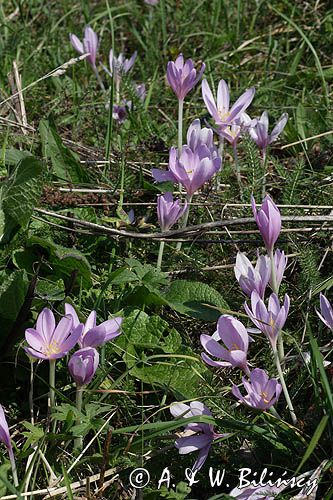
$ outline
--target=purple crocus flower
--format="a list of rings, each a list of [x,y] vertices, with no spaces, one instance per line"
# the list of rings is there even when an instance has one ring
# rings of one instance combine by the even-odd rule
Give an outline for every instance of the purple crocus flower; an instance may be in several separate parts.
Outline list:
[[[0,440],[6,447],[8,451],[12,451],[12,446],[10,436],[9,429],[5,414],[2,406],[0,404]]]
[[[70,34],[70,41],[73,47],[78,53],[82,55],[82,54],[89,53],[87,60],[93,68],[96,68],[96,63],[97,51],[99,43],[98,36],[90,26],[86,26],[84,32],[84,37],[82,43],[77,36],[73,34]]]
[[[28,328],[25,332],[25,338],[30,347],[25,347],[26,353],[34,358],[45,360],[54,360],[64,357],[75,345],[78,341],[83,327],[79,322],[74,325],[72,317],[69,315],[62,317],[57,326],[54,315],[50,309],[44,308],[38,316],[35,328]]]
[[[163,171],[156,169],[152,170],[153,176],[157,182],[170,181],[180,183],[185,189],[189,197],[191,196],[207,182],[211,179],[216,172],[221,168],[221,158],[217,154],[213,152],[205,145],[199,145],[194,151],[188,146],[183,146],[180,158],[177,155],[177,149],[173,147],[170,149],[169,162],[169,171]]]
[[[200,342],[207,353],[212,356],[222,359],[224,361],[214,361],[204,353],[201,354],[202,360],[210,366],[217,367],[224,367],[241,368],[246,374],[250,374],[247,362],[247,355],[249,340],[248,332],[244,326],[240,321],[229,315],[222,315],[219,319],[217,325],[217,330],[212,337],[204,334],[200,335]],[[223,345],[218,342],[221,340]]]
[[[169,84],[179,100],[183,100],[186,96],[195,86],[201,78],[205,68],[205,64],[203,63],[200,71],[198,74],[191,59],[189,59],[184,62],[184,58],[181,53],[177,58],[175,62],[171,61],[168,62],[166,75]]]
[[[112,340],[121,334],[120,329],[123,319],[120,317],[116,317],[110,320],[107,320],[96,326],[96,311],[91,311],[84,325],[80,323],[78,316],[73,306],[67,303],[65,305],[65,311],[73,320],[73,327],[77,329],[80,325],[80,335],[78,339],[78,342],[81,348],[88,347],[96,347],[102,345],[111,340]]]
[[[287,264],[288,260],[284,252],[277,249],[274,254],[274,260],[275,272],[277,289],[279,289],[282,281]],[[270,280],[270,284],[272,287],[272,284]]]
[[[255,290],[251,295],[251,309],[245,302],[244,306],[245,310],[249,317],[260,331],[264,333],[271,343],[273,350],[276,349],[277,340],[280,332],[284,326],[289,312],[290,300],[286,293],[283,306],[280,306],[279,299],[275,293],[272,293],[268,300],[268,308]]]
[[[259,410],[267,410],[277,402],[282,390],[281,384],[274,378],[270,379],[265,371],[256,367],[250,374],[249,380],[244,377],[242,379],[243,385],[248,394],[244,397],[237,386],[233,384],[232,391],[233,395],[246,405]]]
[[[142,84],[135,84],[135,90],[138,97],[141,102],[145,102],[144,101],[146,97],[146,90],[145,83],[140,83]]]
[[[324,323],[325,325],[333,331],[333,310],[332,306],[326,297],[321,293],[320,294],[320,304],[321,314],[320,312],[316,311],[319,317]]]
[[[255,268],[243,252],[237,252],[236,263],[234,270],[236,278],[243,292],[250,297],[252,292],[256,290],[260,297],[263,298],[265,293],[266,288],[270,278],[271,270],[270,259],[266,256],[259,256],[256,263]]]
[[[214,162],[213,169],[219,170],[221,162],[217,149],[213,141],[213,130],[205,127],[201,128],[200,119],[195,119],[188,128],[187,135],[187,145],[183,147],[187,149],[189,154],[182,156],[180,162],[182,162],[182,159],[188,163],[188,159],[189,155],[196,156],[204,154]],[[177,175],[171,170],[175,168],[175,164],[178,159],[178,150],[171,147],[169,159],[169,170],[152,169],[152,175],[157,182],[163,182],[170,181],[175,183],[182,182],[178,180],[179,175]],[[189,167],[189,174],[194,174]]]
[[[214,138],[213,133],[213,129],[205,127],[201,128],[201,124],[199,119],[195,119],[188,128],[187,133],[187,145],[192,151],[197,149],[199,146],[204,145],[213,152],[217,152],[216,148],[213,141]]]
[[[258,146],[260,150],[265,152],[269,144],[277,140],[279,136],[283,130],[286,124],[288,119],[288,113],[283,113],[277,122],[271,133],[272,134],[268,134],[269,121],[267,112],[264,111],[254,127],[249,130],[250,135],[255,142]]]
[[[256,120],[251,120],[250,116],[247,113],[243,112],[235,120],[231,125],[227,126],[222,126],[218,129],[217,133],[228,141],[235,150],[237,144],[243,133],[247,131],[252,127]]]
[[[159,2],[159,0],[144,0],[145,3],[149,5],[157,5]]]
[[[112,77],[113,73],[115,74],[115,78],[120,81],[122,75],[128,73],[133,66],[135,62],[137,55],[137,51],[134,52],[130,58],[126,59],[124,54],[120,53],[118,57],[115,56],[112,49],[110,49],[109,56],[109,69],[103,67],[106,72]]]
[[[281,229],[281,215],[279,210],[269,195],[266,196],[259,210],[257,212],[255,199],[251,195],[251,202],[253,214],[259,230],[264,241],[266,248],[269,253],[273,251],[274,245],[279,236]]]
[[[157,197],[157,208],[158,220],[162,231],[168,231],[185,213],[187,206],[186,202],[182,208],[180,205],[180,200],[176,199],[174,201],[172,193],[168,192],[164,194]]]
[[[14,484],[17,488],[19,485],[16,466],[15,459],[11,442],[9,429],[7,421],[2,405],[0,405],[0,441],[6,446],[8,453],[11,465]]]
[[[79,350],[74,353],[71,357],[68,363],[68,368],[72,377],[79,388],[90,383],[98,367],[99,361],[99,354],[95,348],[90,347],[86,347]]]
[[[130,101],[123,101],[123,103],[119,105],[113,105],[113,107],[112,118],[120,125],[125,121],[128,115],[128,110],[130,110],[132,106],[132,102]]]
[[[180,454],[187,454],[195,451],[199,451],[199,455],[192,468],[192,472],[201,469],[209,453],[209,451],[213,441],[218,438],[226,436],[225,434],[215,434],[213,425],[202,423],[191,423],[187,425],[186,424],[184,432],[190,434],[185,437],[181,437],[176,440],[175,445],[178,449]],[[189,404],[179,403],[173,404],[170,408],[171,414],[175,417],[180,417],[189,418],[195,416],[203,415],[212,416],[210,411],[202,402],[194,401]]]
[[[255,93],[255,88],[251,88],[245,91],[229,110],[230,100],[229,88],[227,84],[223,79],[219,82],[217,94],[217,101],[216,103],[207,80],[203,80],[202,85],[202,96],[208,111],[213,118],[216,124],[221,127],[228,126],[235,123],[235,120],[248,108],[252,101]]]

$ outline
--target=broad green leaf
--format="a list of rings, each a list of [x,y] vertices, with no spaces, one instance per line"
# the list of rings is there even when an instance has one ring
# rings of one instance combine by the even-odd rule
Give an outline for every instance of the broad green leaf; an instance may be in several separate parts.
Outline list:
[[[61,179],[76,183],[89,182],[89,176],[86,171],[81,165],[79,161],[79,157],[69,149],[63,145],[62,140],[57,131],[54,122],[51,120],[42,119],[39,126],[43,149],[43,156],[51,161],[54,174]]]
[[[200,393],[200,386],[204,373],[207,373],[207,369],[193,351],[182,344],[181,336],[175,329],[170,327],[168,323],[158,316],[149,316],[144,312],[135,309],[124,321],[122,327],[123,332],[117,341],[115,347],[123,354],[123,358],[132,376],[139,379],[148,384],[160,386],[180,397],[187,398],[196,398]]]
[[[0,241],[5,244],[12,238],[20,227],[25,228],[29,221],[33,211],[39,200],[42,187],[42,167],[41,163],[32,157],[21,160],[8,179],[2,184],[0,194]]]
[[[224,309],[230,309],[227,303],[218,291],[204,283],[181,280],[176,281],[172,282],[168,289],[162,295],[171,307],[181,313],[206,321],[216,321],[221,313],[213,307],[209,307],[209,305]]]
[[[5,164],[8,165],[17,165],[20,161],[33,156],[30,152],[13,148],[7,148],[5,152]]]
[[[1,497],[6,495],[7,489],[6,484],[2,481],[1,480],[2,478],[6,478],[4,479],[8,480],[8,474],[11,469],[11,467],[9,463],[5,463],[0,466],[0,499]]]
[[[85,288],[91,286],[91,270],[89,262],[86,258],[80,251],[73,248],[68,248],[58,245],[51,241],[35,236],[33,236],[26,241],[25,249],[17,250],[14,255],[14,261],[17,266],[24,269],[29,273],[33,272],[35,262],[40,262],[43,255],[44,264],[41,269],[42,272],[49,277],[50,281],[55,282],[59,279],[66,279],[71,277],[73,273],[76,273],[77,279],[82,280],[82,284]],[[57,286],[58,290],[55,294],[59,296],[60,290]],[[40,288],[43,290],[43,284]],[[44,290],[47,289],[45,284]],[[57,290],[53,290],[53,293]]]
[[[6,335],[10,330],[25,300],[25,299],[29,284],[25,271],[22,270],[13,272],[7,276],[3,273],[0,274],[0,322],[1,326],[0,335],[0,344],[5,339]]]

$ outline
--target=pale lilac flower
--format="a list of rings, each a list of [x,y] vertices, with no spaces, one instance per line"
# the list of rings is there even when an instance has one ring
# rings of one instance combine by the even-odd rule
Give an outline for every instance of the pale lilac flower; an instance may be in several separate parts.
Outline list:
[[[277,402],[282,390],[281,384],[274,378],[270,379],[265,371],[256,367],[250,374],[249,380],[242,376],[243,385],[248,395],[243,396],[237,386],[233,385],[231,393],[243,403],[250,407],[260,410],[267,410]]]
[[[286,293],[283,305],[280,307],[279,299],[275,293],[272,293],[268,301],[268,308],[255,290],[251,295],[251,309],[245,302],[244,306],[245,310],[249,317],[260,331],[264,333],[270,342],[273,349],[276,349],[277,341],[280,332],[284,326],[289,312],[290,300],[288,295]]]
[[[8,451],[12,450],[12,446],[10,436],[8,424],[6,419],[2,405],[0,403],[0,440],[6,447]]]
[[[199,150],[201,155],[204,150],[204,154],[211,158],[214,163],[214,168],[216,168],[221,162],[219,158],[217,149],[213,141],[213,131],[210,129],[205,127],[201,128],[200,119],[195,119],[188,128],[187,135],[187,144],[183,147],[188,149],[192,153],[192,156],[199,156]],[[178,159],[178,150],[171,147],[169,159],[169,170],[152,169],[152,175],[157,182],[163,182],[170,181],[174,183],[180,182],[177,175],[172,172],[172,169]],[[180,161],[186,157],[186,161],[188,162],[188,154],[183,156]],[[197,176],[200,172],[195,172]],[[205,145],[205,149],[201,148]],[[171,162],[173,166],[170,168]]]
[[[82,55],[82,54],[89,53],[87,60],[93,68],[96,68],[96,60],[98,47],[99,43],[98,36],[90,26],[86,26],[84,32],[84,37],[82,43],[77,36],[73,34],[70,34],[70,41],[73,47],[78,53]]]
[[[203,80],[202,85],[202,96],[208,111],[213,118],[216,124],[220,127],[229,126],[235,123],[235,120],[248,108],[252,101],[256,90],[253,87],[245,91],[238,99],[230,109],[230,98],[229,89],[227,84],[223,79],[219,82],[217,94],[217,101],[216,103],[207,80]]]
[[[266,111],[264,111],[261,116],[256,125],[249,130],[251,138],[255,141],[261,151],[266,151],[268,145],[277,140],[279,136],[282,132],[286,124],[288,119],[288,113],[283,113],[277,122],[270,135],[268,132],[269,122],[268,115]]]
[[[175,62],[171,61],[168,62],[166,75],[169,84],[179,100],[183,100],[186,96],[195,86],[201,78],[205,68],[205,64],[203,63],[200,71],[198,74],[191,59],[189,59],[184,62],[184,58],[181,53],[177,58]]]
[[[332,306],[326,297],[321,293],[320,294],[320,304],[321,314],[320,312],[316,311],[319,317],[324,323],[325,325],[333,331],[333,310]]]
[[[250,129],[256,121],[251,119],[247,113],[243,112],[235,120],[231,125],[227,126],[221,126],[217,131],[218,134],[227,140],[234,149],[236,148],[238,142],[242,135]]]
[[[113,105],[113,107],[112,118],[120,125],[125,121],[128,115],[128,110],[131,109],[132,104],[131,101],[124,101],[124,103],[119,105]]]
[[[172,193],[168,192],[164,194],[157,197],[157,209],[158,219],[162,232],[167,231],[183,216],[185,212],[187,207],[187,202],[181,207],[179,199],[173,199]]]
[[[204,353],[201,354],[202,360],[210,366],[217,367],[224,367],[241,368],[246,374],[250,374],[247,362],[247,355],[249,340],[248,332],[242,323],[235,318],[229,315],[222,315],[219,319],[217,325],[217,330],[212,337],[204,334],[200,335],[200,341],[203,347],[208,354],[217,358],[220,358],[224,361],[216,361],[212,359]]]
[[[6,446],[8,453],[11,465],[13,477],[13,480],[15,487],[18,487],[19,485],[15,460],[13,449],[11,442],[9,430],[8,425],[4,411],[2,406],[0,404],[0,441]]]
[[[188,128],[187,133],[187,145],[192,151],[196,150],[199,146],[204,145],[213,152],[217,153],[217,149],[213,141],[214,137],[213,136],[213,129],[205,127],[201,128],[200,119],[195,119]]]
[[[221,167],[221,159],[217,154],[213,152],[205,145],[200,145],[193,151],[190,147],[186,146],[182,147],[182,152],[179,159],[177,155],[177,149],[173,147],[170,149],[169,162],[169,171],[162,171],[158,169],[152,169],[153,176],[157,182],[171,181],[180,183],[184,188],[188,195],[191,196],[207,182],[208,182]]]
[[[272,251],[275,243],[279,236],[281,229],[281,215],[279,210],[269,195],[266,196],[259,210],[257,212],[255,199],[251,195],[251,202],[253,214],[259,230],[264,241],[267,251],[270,252]]]
[[[148,5],[157,5],[159,2],[159,0],[144,0],[144,2]]]
[[[186,424],[184,432],[190,434],[185,437],[181,437],[176,440],[175,445],[178,449],[180,454],[187,454],[195,451],[199,451],[199,455],[192,468],[192,471],[199,470],[203,466],[206,459],[213,441],[227,435],[215,433],[213,425],[202,423],[191,423],[187,425]],[[202,402],[194,401],[189,404],[181,403],[172,404],[170,411],[173,416],[187,418],[203,415],[212,416],[210,411]]]
[[[68,368],[71,375],[77,385],[80,386],[86,385],[90,383],[98,367],[99,361],[99,355],[96,349],[92,347],[87,347],[79,350],[74,353],[71,357],[68,363]]]
[[[135,84],[135,90],[138,97],[141,102],[145,102],[144,101],[146,97],[146,90],[145,83],[141,83],[143,84]]]
[[[270,278],[271,270],[270,259],[266,256],[259,256],[256,263],[255,268],[243,252],[237,252],[236,263],[234,270],[236,278],[243,292],[250,297],[252,292],[256,290],[260,297],[263,298],[265,293],[266,288]]]
[[[130,58],[126,59],[124,54],[120,53],[118,57],[115,56],[112,49],[110,49],[109,56],[109,69],[103,66],[104,70],[112,77],[114,73],[116,79],[120,82],[122,75],[128,73],[133,66],[135,62],[137,55],[137,51],[134,52]]]
[[[284,274],[287,264],[288,259],[285,255],[284,251],[279,251],[281,250],[277,249],[274,254],[274,260],[275,272],[277,289],[279,290]],[[270,280],[270,284],[272,287],[272,284]]]
[[[28,328],[25,332],[25,338],[30,347],[25,347],[26,353],[34,358],[45,360],[54,360],[64,357],[75,345],[78,341],[83,327],[79,321],[74,326],[72,316],[68,315],[62,317],[57,326],[54,315],[50,309],[44,308],[38,316],[35,328]]]
[[[72,318],[74,330],[80,326],[81,326],[80,335],[77,341],[81,348],[86,347],[96,347],[102,345],[111,340],[112,340],[121,334],[120,328],[123,320],[121,317],[116,317],[110,320],[107,320],[96,326],[96,311],[91,311],[84,325],[80,323],[78,316],[73,306],[67,303],[66,302],[65,307],[66,316],[67,314]]]

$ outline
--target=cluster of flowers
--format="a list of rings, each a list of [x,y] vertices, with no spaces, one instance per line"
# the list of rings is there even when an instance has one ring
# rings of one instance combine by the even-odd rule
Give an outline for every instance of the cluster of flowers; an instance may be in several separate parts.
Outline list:
[[[130,71],[134,64],[137,56],[136,50],[128,60],[122,52],[116,57],[111,47],[109,54],[109,68],[102,65],[103,70],[115,81],[116,99],[112,112],[114,118],[119,124],[123,123],[127,116],[127,110],[132,108],[132,100],[121,100],[120,95],[120,87],[123,76]],[[88,53],[87,60],[91,67],[102,89],[105,90],[104,86],[97,67],[97,55],[100,42],[97,33],[89,26],[85,26],[84,35],[82,42],[75,34],[70,34],[70,41],[74,49],[81,55]],[[134,89],[139,99],[143,102],[146,96],[145,83],[141,84],[134,84]]]
[[[120,328],[123,318],[117,317],[97,325],[95,311],[91,311],[85,323],[80,322],[79,318],[73,306],[65,303],[65,314],[57,324],[53,312],[45,307],[38,316],[35,328],[26,329],[25,338],[28,344],[24,349],[31,360],[49,361],[50,367],[50,374],[54,373],[56,360],[65,357],[78,343],[79,349],[73,353],[68,362],[68,369],[77,387],[77,394],[82,394],[82,389],[92,381],[99,364],[99,354],[96,348],[114,339],[121,334]],[[8,451],[12,469],[14,485],[19,486],[14,456],[7,421],[2,407],[0,404],[0,441],[4,443]],[[54,389],[51,385],[55,380],[50,377],[50,402],[52,406]]]
[[[229,315],[222,315],[217,322],[217,329],[213,336],[202,334],[200,340],[205,352],[200,356],[207,365],[219,368],[224,367],[237,368],[243,371],[245,375],[242,379],[242,384],[247,394],[243,396],[238,386],[233,385],[232,394],[242,403],[255,410],[263,411],[272,408],[283,390],[294,424],[297,421],[284,379],[281,363],[283,359],[282,331],[289,312],[289,298],[286,294],[282,305],[280,305],[278,294],[280,285],[287,265],[287,259],[283,251],[277,249],[274,253],[274,246],[281,231],[281,218],[279,210],[268,195],[257,212],[255,201],[252,197],[252,205],[254,217],[266,247],[268,254],[259,256],[255,268],[244,254],[238,253],[236,260],[235,275],[243,292],[251,299],[251,307],[245,302],[244,309],[256,328],[267,337],[273,352],[281,384],[276,378],[270,378],[266,371],[260,368],[250,369],[247,359],[249,343],[251,339],[245,326],[237,319]],[[227,435],[217,434],[211,424],[188,424],[185,428],[186,436],[178,439],[175,444],[181,454],[200,451],[192,470],[199,470],[205,462],[213,441]],[[181,403],[173,403],[170,410],[173,416],[191,417],[197,415],[211,415],[209,409],[201,403],[195,401],[188,405]],[[321,320],[333,331],[333,308],[325,296],[321,294],[320,299],[321,312],[316,311]],[[272,290],[266,306],[265,302],[265,293],[268,283]],[[210,356],[220,359],[214,361]]]
[[[268,130],[269,126],[268,115],[265,110],[259,119],[251,119],[246,112],[254,97],[255,88],[247,89],[230,108],[230,92],[227,84],[223,79],[219,82],[216,102],[206,79],[202,81],[202,96],[207,109],[215,124],[214,128],[201,127],[200,119],[194,120],[187,131],[187,143],[183,146],[182,135],[182,120],[184,99],[200,80],[205,69],[204,62],[199,72],[195,68],[193,61],[189,59],[185,61],[181,53],[174,62],[169,60],[166,74],[168,82],[178,99],[179,107],[178,140],[178,148],[170,147],[168,170],[152,169],[152,174],[156,182],[170,181],[179,185],[186,191],[186,205],[181,208],[179,200],[174,200],[171,192],[159,196],[157,200],[158,219],[162,230],[167,231],[183,216],[183,228],[187,223],[190,203],[194,194],[219,171],[222,165],[222,151],[217,149],[214,143],[214,130],[218,135],[221,142],[224,138],[232,145],[235,156],[237,177],[240,183],[240,176],[237,152],[237,143],[242,135],[247,134],[255,141],[262,153],[264,163],[268,146],[277,139],[285,127],[288,117],[286,113],[282,115],[270,134]]]
[[[92,311],[89,315],[85,323],[81,323],[75,310],[70,304],[65,304],[65,314],[57,325],[53,313],[49,308],[44,308],[37,318],[36,327],[27,329],[25,333],[25,338],[30,347],[25,347],[25,351],[31,358],[35,359],[53,361],[64,357],[78,344],[80,348],[73,354],[69,360],[68,365],[69,372],[79,388],[90,383],[97,369],[99,362],[99,355],[96,348],[117,337],[121,333],[120,328],[122,321],[122,317],[117,317],[113,319],[105,321],[98,325],[96,323],[96,312]]]

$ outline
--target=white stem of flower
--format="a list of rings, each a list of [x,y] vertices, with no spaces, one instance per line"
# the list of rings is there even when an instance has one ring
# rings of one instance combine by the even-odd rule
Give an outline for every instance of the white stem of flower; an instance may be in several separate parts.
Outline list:
[[[289,410],[292,420],[293,424],[295,425],[297,424],[297,420],[295,412],[293,406],[285,381],[280,362],[279,354],[276,348],[273,348],[275,364],[276,364],[277,369],[284,394]]]
[[[55,376],[56,360],[49,360],[49,403],[48,405],[51,412],[55,405],[55,390],[54,392],[55,384]]]
[[[159,251],[158,255],[157,264],[157,269],[160,270],[162,262],[164,249],[165,245],[165,241],[160,241]]]
[[[8,450],[10,462],[11,464],[13,479],[14,485],[17,489],[19,487],[19,483],[17,473],[16,465],[14,455],[12,448]]]
[[[76,407],[79,412],[81,412],[82,408],[83,392],[83,386],[81,386],[77,385],[76,390]],[[74,439],[74,448],[77,449],[81,450],[83,446],[83,438],[84,437],[80,436]],[[77,425],[81,424],[81,419],[82,418],[78,417],[76,423]]]
[[[187,207],[185,213],[184,212],[183,222],[181,228],[184,229],[186,228],[189,216],[190,206],[192,200],[192,196],[194,195],[187,195],[186,199],[187,203]],[[180,251],[182,244],[182,242],[178,242],[176,248],[177,251]]]

